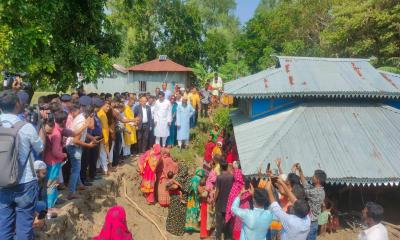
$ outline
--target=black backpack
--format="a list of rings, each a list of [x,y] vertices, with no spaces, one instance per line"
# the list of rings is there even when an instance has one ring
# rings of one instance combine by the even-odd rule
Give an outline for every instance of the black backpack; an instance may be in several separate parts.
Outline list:
[[[31,151],[29,151],[27,158],[22,169],[19,165],[18,154],[19,156],[19,139],[18,134],[20,130],[26,123],[22,121],[16,123],[9,128],[2,126],[5,121],[0,123],[0,188],[11,187],[17,185],[22,174],[29,159],[33,176],[35,176],[35,173],[32,160],[30,157]]]

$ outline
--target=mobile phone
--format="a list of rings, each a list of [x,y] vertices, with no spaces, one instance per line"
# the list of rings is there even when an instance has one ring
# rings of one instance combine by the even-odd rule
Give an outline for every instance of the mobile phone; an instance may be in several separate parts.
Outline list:
[[[270,163],[268,163],[267,166],[267,171],[271,170],[270,169]]]

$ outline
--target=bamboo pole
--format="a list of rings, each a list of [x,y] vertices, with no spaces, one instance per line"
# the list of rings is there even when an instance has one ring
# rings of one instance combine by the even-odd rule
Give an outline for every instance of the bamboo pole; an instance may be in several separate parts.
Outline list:
[[[399,225],[395,225],[388,222],[382,221],[383,224],[390,227],[395,229],[399,231],[400,231],[400,226]]]
[[[143,209],[139,207],[137,203],[135,202],[128,196],[127,191],[126,181],[124,177],[124,192],[126,200],[135,208],[139,211],[139,213],[150,221],[157,229],[160,233],[164,240],[168,240],[167,238],[156,222],[149,216],[148,215]]]

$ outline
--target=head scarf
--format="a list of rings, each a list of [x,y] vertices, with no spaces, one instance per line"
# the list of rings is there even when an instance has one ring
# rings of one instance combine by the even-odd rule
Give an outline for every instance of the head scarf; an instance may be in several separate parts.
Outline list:
[[[195,171],[195,175],[201,177],[201,178],[205,176],[205,170],[203,169],[198,169]]]
[[[153,153],[157,155],[161,153],[161,146],[158,144],[154,144],[153,147]]]
[[[99,235],[93,238],[93,240],[133,240],[132,234],[129,231],[127,227],[126,216],[126,215],[125,211],[123,207],[118,205],[113,207],[112,207],[108,210],[103,227]]]
[[[34,170],[36,171],[40,170],[47,169],[47,167],[46,163],[45,163],[42,161],[35,161],[34,164]]]
[[[226,210],[225,219],[226,222],[229,222],[230,218],[234,215],[233,214],[231,210],[231,207],[235,198],[237,197],[245,185],[244,180],[242,173],[242,172],[239,168],[235,168],[233,173],[234,177],[234,182],[231,189],[228,199]]]

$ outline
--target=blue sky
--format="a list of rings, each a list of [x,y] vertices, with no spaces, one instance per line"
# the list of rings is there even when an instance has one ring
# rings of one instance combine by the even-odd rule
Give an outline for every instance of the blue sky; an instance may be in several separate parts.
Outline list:
[[[253,16],[254,12],[257,7],[260,0],[236,0],[237,5],[236,14],[239,18],[242,25],[243,24],[247,21]]]

